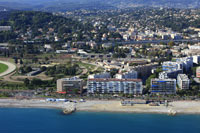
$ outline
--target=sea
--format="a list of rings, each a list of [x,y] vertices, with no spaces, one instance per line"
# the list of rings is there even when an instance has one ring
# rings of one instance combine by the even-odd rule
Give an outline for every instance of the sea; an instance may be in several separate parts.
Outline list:
[[[61,110],[55,109],[46,109],[24,108],[0,108],[0,133],[200,133],[200,115],[182,115],[170,116],[163,114],[148,114],[126,113],[118,113],[96,112],[77,112],[70,115],[62,115]]]

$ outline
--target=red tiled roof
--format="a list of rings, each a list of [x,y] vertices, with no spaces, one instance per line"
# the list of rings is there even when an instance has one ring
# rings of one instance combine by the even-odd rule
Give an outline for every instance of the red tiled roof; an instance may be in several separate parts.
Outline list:
[[[58,92],[56,93],[62,94],[66,94],[66,92]]]
[[[95,79],[88,79],[88,81],[98,81],[102,82],[115,81],[127,81],[140,82],[143,80],[139,79],[116,79],[112,78],[108,79],[110,78],[106,79],[97,78]]]
[[[70,49],[76,51],[78,49],[76,48],[72,48]]]

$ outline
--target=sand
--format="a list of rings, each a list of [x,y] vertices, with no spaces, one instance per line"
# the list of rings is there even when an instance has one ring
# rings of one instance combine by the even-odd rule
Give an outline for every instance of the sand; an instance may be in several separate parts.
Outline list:
[[[169,103],[168,107],[163,106],[165,105],[155,106],[151,106],[144,104],[139,104],[132,106],[121,106],[120,101],[114,101],[96,100],[92,100],[84,102],[73,103],[53,102],[47,102],[43,99],[26,100],[6,99],[0,99],[0,107],[14,107],[27,108],[25,107],[32,108],[55,108],[60,109],[67,108],[73,104],[76,106],[76,110],[78,111],[82,111],[107,112],[121,112],[140,113],[151,113],[168,114],[170,109],[171,110],[178,112],[176,113],[187,114],[200,114],[200,101],[177,101]]]
[[[178,101],[169,103],[169,106],[167,107],[163,105],[157,106],[150,106],[146,104],[139,104],[131,106],[121,106],[120,101],[88,101],[84,103],[82,103],[77,105],[77,110],[84,111],[96,111],[115,112],[124,112],[143,113],[158,113],[163,114],[161,113],[166,113],[168,114],[170,110],[176,111],[177,113],[192,114],[200,114],[200,101]]]

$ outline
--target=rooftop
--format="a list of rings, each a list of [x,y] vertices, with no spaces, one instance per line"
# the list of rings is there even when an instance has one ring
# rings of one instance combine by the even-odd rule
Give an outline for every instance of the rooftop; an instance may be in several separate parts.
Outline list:
[[[108,79],[107,78],[103,79],[88,79],[88,81],[96,81],[103,82],[116,81],[127,81],[138,82],[142,82],[142,80],[140,79],[118,79],[112,78]]]
[[[189,80],[188,76],[185,74],[181,74],[177,75],[182,79],[180,80]]]
[[[176,81],[176,79],[163,79],[155,78],[151,80],[158,81]]]
[[[83,80],[76,77],[71,77],[73,78],[67,78],[59,79],[57,80],[68,81],[81,81]]]

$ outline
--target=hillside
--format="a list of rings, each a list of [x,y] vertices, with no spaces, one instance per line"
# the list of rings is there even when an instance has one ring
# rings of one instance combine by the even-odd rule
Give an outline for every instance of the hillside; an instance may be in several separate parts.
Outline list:
[[[14,11],[10,12],[7,12],[7,14],[3,13],[0,12],[0,16],[4,17],[6,18],[0,21],[0,25],[8,25],[12,27],[12,31],[7,33],[7,34],[0,32],[0,40],[6,41],[11,38],[7,36],[11,35],[14,37],[12,32],[17,33],[17,35],[23,34],[21,35],[26,35],[26,38],[37,38],[46,37],[51,38],[53,39],[55,35],[62,39],[66,39],[69,40],[73,38],[72,35],[76,33],[79,33],[81,37],[82,36],[82,32],[86,35],[91,29],[90,25],[84,25],[81,23],[77,21],[73,20],[69,18],[65,18],[60,16],[56,16],[50,13],[31,11]]]
[[[22,1],[14,0],[0,0],[0,5],[6,7],[14,9],[23,10],[29,10],[48,11],[52,12],[55,11],[67,11],[72,10],[87,9],[91,10],[96,9],[94,10],[103,9],[109,9],[126,8],[142,6],[159,7],[164,7],[183,8],[199,8],[200,6],[200,1],[198,0],[20,0]]]

